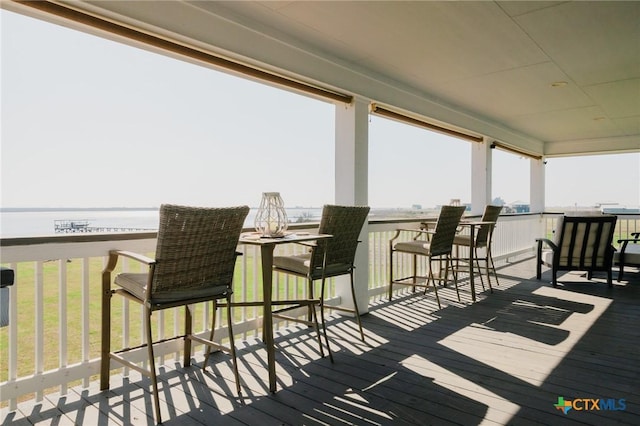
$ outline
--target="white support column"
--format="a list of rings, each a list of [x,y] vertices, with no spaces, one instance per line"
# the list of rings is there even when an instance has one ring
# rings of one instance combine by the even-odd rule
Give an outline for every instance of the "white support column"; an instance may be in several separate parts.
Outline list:
[[[491,202],[492,198],[492,153],[490,140],[484,137],[484,142],[480,143],[472,143],[471,174],[471,215],[482,215],[484,211],[485,206]]]
[[[361,99],[357,99],[350,105],[336,105],[335,124],[335,203],[341,205],[368,205],[368,128],[369,102]],[[360,243],[356,253],[355,264],[355,290],[358,307],[361,314],[368,312],[369,249],[367,224],[366,221],[360,236]],[[338,278],[337,295],[341,297],[343,306],[353,308],[348,276]]]
[[[543,156],[542,160],[530,159],[530,211],[535,213],[544,212],[545,208],[545,165],[546,161]]]

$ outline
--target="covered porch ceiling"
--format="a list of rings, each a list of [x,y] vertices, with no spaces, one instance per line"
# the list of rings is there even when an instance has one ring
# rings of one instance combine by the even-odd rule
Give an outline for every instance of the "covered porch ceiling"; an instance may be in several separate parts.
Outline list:
[[[520,150],[549,157],[601,153],[640,152],[640,2],[519,2],[292,1],[85,1],[37,2],[3,1],[1,7],[148,48],[144,43],[98,29],[85,21],[65,18],[55,11],[61,6],[186,47],[272,74],[371,102],[417,119],[484,136]]]

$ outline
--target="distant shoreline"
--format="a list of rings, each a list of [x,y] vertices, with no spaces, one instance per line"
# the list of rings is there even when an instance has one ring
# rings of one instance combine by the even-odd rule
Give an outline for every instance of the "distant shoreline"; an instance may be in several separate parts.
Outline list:
[[[0,212],[47,212],[70,211],[155,211],[159,210],[159,207],[0,207]]]
[[[85,211],[89,212],[96,211],[159,211],[160,207],[0,207],[0,213],[38,212],[72,212]],[[288,209],[294,210],[315,209],[321,209],[321,207],[291,206],[293,207],[285,207]],[[259,207],[250,207],[255,210]]]

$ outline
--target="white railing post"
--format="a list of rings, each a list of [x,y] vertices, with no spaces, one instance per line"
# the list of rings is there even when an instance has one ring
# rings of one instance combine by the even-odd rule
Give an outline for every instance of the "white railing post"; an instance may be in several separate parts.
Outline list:
[[[82,363],[88,363],[90,359],[90,329],[91,325],[90,312],[90,283],[89,258],[84,257],[81,259],[82,265],[82,290],[81,294],[82,300]],[[83,385],[85,388],[90,386],[90,374],[85,374],[83,378]]]
[[[58,259],[59,271],[59,280],[58,284],[59,298],[59,307],[58,311],[59,321],[59,368],[63,369],[67,367],[68,363],[68,351],[67,338],[68,340],[67,315],[68,310],[67,301],[67,266],[66,259]],[[67,383],[62,383],[60,393],[65,396],[67,392]]]
[[[18,317],[17,312],[18,288],[17,278],[15,283],[9,287],[10,298],[9,317],[8,344],[9,351],[8,358],[8,374],[7,381],[10,383],[16,381],[17,377],[18,341],[17,322]],[[9,399],[9,409],[14,411],[17,407],[17,396],[14,396]],[[10,268],[14,270],[15,276],[17,277],[19,272],[17,263],[11,263]]]
[[[43,270],[43,261],[36,261],[35,282],[34,281],[35,307],[35,376],[41,375],[44,371],[44,299]],[[36,393],[36,402],[39,402],[43,400],[43,390],[39,389]]]

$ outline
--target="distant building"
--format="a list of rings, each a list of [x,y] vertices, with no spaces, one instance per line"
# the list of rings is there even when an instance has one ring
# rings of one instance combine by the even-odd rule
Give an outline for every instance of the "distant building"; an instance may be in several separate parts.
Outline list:
[[[605,214],[622,214],[626,213],[631,214],[636,214],[640,213],[640,208],[635,208],[617,207],[614,207],[610,208],[603,208],[602,211]]]
[[[509,203],[510,210],[514,213],[526,213],[530,212],[530,204],[528,203],[523,202],[519,201],[517,201],[510,204]]]

